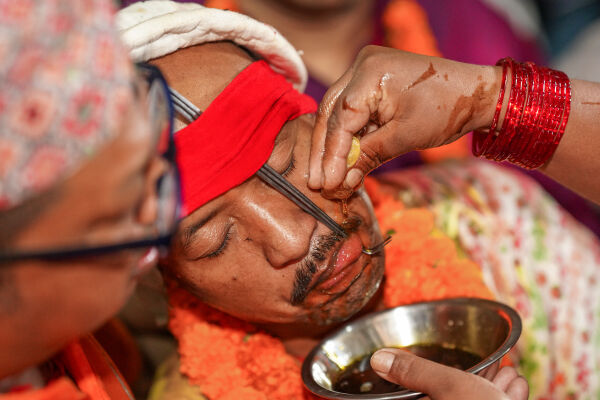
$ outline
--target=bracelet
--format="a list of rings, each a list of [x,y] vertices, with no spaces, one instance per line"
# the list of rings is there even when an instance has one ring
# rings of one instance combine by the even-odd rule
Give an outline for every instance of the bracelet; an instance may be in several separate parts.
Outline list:
[[[495,113],[491,124],[488,131],[492,133],[488,135],[475,135],[478,137],[474,137],[472,141],[472,151],[475,156],[480,157],[484,153],[485,149],[489,148],[496,135],[496,129],[500,114],[504,98],[506,86],[507,72],[506,64],[503,66],[501,84],[498,102],[497,103]]]
[[[528,169],[538,168],[546,163],[553,155],[564,133],[570,112],[571,104],[571,87],[569,77],[562,72],[538,66],[531,62],[519,63],[510,58],[503,58],[496,65],[502,66],[502,78],[499,96],[492,122],[488,130],[476,130],[473,137],[472,150],[475,156],[482,157],[500,162],[505,160]],[[506,93],[506,86],[509,79],[511,84],[504,118],[499,129],[498,124]]]

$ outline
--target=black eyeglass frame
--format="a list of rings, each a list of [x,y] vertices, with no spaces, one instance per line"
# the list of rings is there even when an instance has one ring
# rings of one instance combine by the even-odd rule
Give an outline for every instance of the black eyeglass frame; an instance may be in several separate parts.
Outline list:
[[[127,242],[85,247],[69,247],[36,251],[10,252],[12,251],[0,251],[0,265],[19,261],[30,260],[40,260],[55,261],[100,255],[127,250],[157,247],[164,249],[168,248],[177,227],[177,222],[174,222],[173,227],[170,232],[152,237]],[[168,85],[164,77],[158,68],[152,65],[145,63],[137,63],[136,68],[145,73],[145,77],[150,87],[153,82],[158,81],[161,85],[164,91],[167,104],[169,123],[169,128],[168,143],[166,151],[161,154],[170,164],[176,181],[177,208],[181,206],[181,195],[179,181],[179,174],[175,160],[175,149],[173,125],[174,121],[174,107],[169,95],[169,90]],[[176,211],[176,219],[179,213]]]

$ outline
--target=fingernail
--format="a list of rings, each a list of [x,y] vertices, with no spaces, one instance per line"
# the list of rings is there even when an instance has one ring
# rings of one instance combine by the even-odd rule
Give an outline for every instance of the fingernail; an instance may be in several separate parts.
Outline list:
[[[348,189],[354,189],[360,182],[363,177],[362,171],[356,168],[355,169],[351,169],[347,174],[344,184]]]
[[[371,358],[371,365],[373,369],[377,372],[385,374],[389,373],[395,358],[395,354],[385,351],[377,351]]]

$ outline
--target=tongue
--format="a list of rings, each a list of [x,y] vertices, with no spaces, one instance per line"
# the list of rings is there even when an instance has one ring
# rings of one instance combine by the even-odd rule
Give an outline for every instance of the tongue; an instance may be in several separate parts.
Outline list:
[[[360,256],[362,249],[362,244],[358,235],[352,235],[346,240],[338,252],[338,254],[334,266],[334,271],[339,271],[354,261]]]

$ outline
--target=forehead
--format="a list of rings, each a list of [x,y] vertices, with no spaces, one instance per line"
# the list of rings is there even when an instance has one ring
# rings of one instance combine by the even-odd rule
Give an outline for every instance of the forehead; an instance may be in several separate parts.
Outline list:
[[[203,111],[208,106],[235,77],[254,60],[242,49],[230,42],[218,42],[199,45],[179,50],[163,57],[150,61],[155,65],[159,67],[171,86]]]

